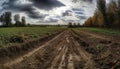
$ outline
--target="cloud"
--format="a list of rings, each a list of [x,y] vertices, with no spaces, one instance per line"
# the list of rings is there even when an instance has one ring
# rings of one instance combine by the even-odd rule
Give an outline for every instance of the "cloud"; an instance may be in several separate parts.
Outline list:
[[[74,14],[77,18],[82,19],[86,19],[87,17],[85,13],[85,10],[82,8],[74,8],[72,9],[75,14]]]
[[[31,1],[34,5],[35,6],[41,9],[50,10],[57,7],[66,6],[64,4],[56,0],[28,0]]]
[[[57,7],[66,6],[60,2],[56,0],[26,0],[31,4],[23,4],[25,5],[21,4],[23,2],[20,0],[10,0],[8,1],[3,3],[3,7],[5,5],[7,5],[7,9],[9,7],[11,9],[15,8],[16,10],[16,8],[21,9],[21,7],[26,7],[27,8],[26,6],[30,6],[30,7],[34,6],[40,9],[49,10],[50,10]],[[21,5],[22,5],[23,6],[21,6]]]
[[[25,13],[32,18],[38,17],[37,13],[36,13],[34,8],[33,8],[31,4],[24,4],[18,3],[18,0],[10,0],[7,2],[5,2],[1,5],[3,6],[3,10],[9,10],[15,12],[24,12]]]
[[[72,8],[73,11],[79,11],[84,12],[84,9],[82,8]]]
[[[3,10],[9,10],[15,12],[23,12],[27,14],[30,18],[35,18],[33,19],[38,18],[43,18],[48,15],[44,14],[39,13],[41,12],[36,11],[35,7],[36,8],[46,10],[52,10],[54,8],[63,6],[65,5],[60,2],[56,0],[27,0],[27,4],[25,1],[24,5],[21,0],[10,0],[8,1],[6,3],[6,1],[2,4]]]
[[[63,15],[61,16],[72,16],[72,12],[73,13],[71,10],[67,10],[61,14]]]
[[[27,15],[30,17],[34,19],[45,18],[47,15],[42,14],[34,12],[31,12]]]
[[[93,2],[93,0],[83,0],[81,1],[89,2]]]
[[[77,18],[82,19],[86,19],[88,17],[84,15],[82,16],[83,15],[79,16],[76,16]]]
[[[60,16],[54,15],[50,15],[48,16],[47,16],[43,19],[38,20],[37,22],[42,23],[53,23],[57,22],[62,18]]]
[[[38,20],[37,23],[56,23],[60,20],[54,19],[50,18],[52,19],[46,20]]]
[[[83,12],[77,11],[79,12],[74,12],[79,15],[80,14],[84,14],[84,12]]]
[[[30,23],[37,23],[35,22],[42,23],[49,23],[47,24],[54,22],[56,23],[60,21],[65,21],[64,23],[85,20],[90,16],[92,16],[93,13],[95,8],[95,3],[93,3],[97,0],[0,0],[0,13],[3,10],[9,11],[9,10],[13,12],[13,16],[15,14],[20,14],[26,16],[27,16],[29,22],[30,20]],[[31,22],[32,21],[34,22]]]
[[[89,2],[93,2],[93,0],[72,0],[72,2],[76,2],[75,3],[80,1]]]

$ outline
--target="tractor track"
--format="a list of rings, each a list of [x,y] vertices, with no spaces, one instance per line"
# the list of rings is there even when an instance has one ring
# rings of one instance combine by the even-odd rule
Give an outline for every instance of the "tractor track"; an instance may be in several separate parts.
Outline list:
[[[15,61],[8,62],[2,65],[0,69],[2,68],[3,69],[105,69],[103,68],[102,68],[96,65],[98,65],[98,64],[95,59],[98,57],[94,58],[93,59],[94,55],[94,54],[87,50],[88,49],[92,47],[89,47],[96,44],[94,43],[95,44],[91,44],[93,40],[93,43],[95,39],[96,41],[96,39],[101,41],[103,39],[99,36],[98,38],[97,35],[96,35],[94,39],[92,38],[95,34],[93,35],[90,34],[91,37],[89,38],[88,33],[87,34],[85,33],[81,34],[77,31],[75,31],[67,30],[63,32],[58,35],[54,38],[47,42],[41,46],[39,48],[35,49],[27,54],[14,60]],[[93,39],[92,41],[91,41],[87,39]],[[112,69],[110,68],[105,68],[108,69]],[[97,56],[99,56],[100,55],[95,55]],[[95,42],[97,43],[98,41]],[[103,40],[105,40],[104,38]],[[113,66],[112,68],[114,68]],[[85,34],[87,35],[84,35]]]

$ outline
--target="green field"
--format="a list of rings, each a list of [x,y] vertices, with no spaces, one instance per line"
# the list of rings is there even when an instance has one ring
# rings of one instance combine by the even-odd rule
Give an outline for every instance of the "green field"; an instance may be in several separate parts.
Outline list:
[[[59,31],[66,29],[66,27],[53,27],[55,26],[51,27],[41,27],[37,26],[39,27],[16,27],[4,28],[0,28],[0,47],[1,47],[14,44],[15,43],[21,43],[21,41],[19,40],[27,41],[38,38],[43,37],[47,35],[47,36],[58,32]],[[80,30],[85,30],[94,32],[106,34],[113,35],[120,35],[120,31],[117,31],[109,29],[94,28],[88,28],[82,27],[84,28],[75,28],[73,29]]]
[[[44,36],[53,34],[61,30],[65,29],[66,28],[56,27],[14,27],[12,28],[0,28],[0,47],[7,46],[5,45],[10,45],[14,43],[20,43],[19,39],[20,40],[24,40],[25,41],[35,39],[40,37],[44,37]]]
[[[106,29],[96,28],[86,28],[82,27],[84,28],[76,28],[80,30],[85,30],[95,32],[104,34],[113,35],[119,35],[120,37],[120,31],[110,29]]]

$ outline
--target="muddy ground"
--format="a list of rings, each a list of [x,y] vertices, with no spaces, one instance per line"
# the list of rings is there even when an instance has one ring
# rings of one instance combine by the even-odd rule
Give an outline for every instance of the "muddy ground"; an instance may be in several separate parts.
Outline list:
[[[61,33],[52,39],[41,45],[33,50],[32,50],[26,54],[21,56],[22,57],[18,57],[11,61],[7,61],[6,63],[1,63],[0,65],[0,69],[120,69],[120,38],[118,37],[110,36],[102,34],[85,31],[79,30],[65,30],[65,31]]]

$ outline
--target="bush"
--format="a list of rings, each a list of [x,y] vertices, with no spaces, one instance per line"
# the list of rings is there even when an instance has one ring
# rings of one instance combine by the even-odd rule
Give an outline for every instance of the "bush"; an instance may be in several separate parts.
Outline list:
[[[24,36],[16,35],[11,37],[10,38],[10,42],[13,43],[23,43],[25,40]]]

